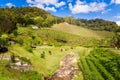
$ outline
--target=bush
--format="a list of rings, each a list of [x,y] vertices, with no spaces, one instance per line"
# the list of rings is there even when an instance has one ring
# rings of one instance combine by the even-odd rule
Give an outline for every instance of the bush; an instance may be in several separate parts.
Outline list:
[[[26,73],[25,71],[26,77],[27,75],[28,80],[42,80],[42,77],[38,72],[34,71],[27,71]]]
[[[28,46],[27,45],[26,50],[31,53],[33,52],[32,47]]]
[[[4,46],[8,45],[8,40],[5,38],[0,38],[0,45]]]
[[[23,61],[29,63],[27,64],[32,64],[29,58],[28,60],[26,57],[24,57],[19,58]]]
[[[15,56],[12,52],[11,58],[11,62],[14,63],[15,61]]]
[[[41,58],[45,58],[45,54],[44,50],[42,54],[41,52]]]

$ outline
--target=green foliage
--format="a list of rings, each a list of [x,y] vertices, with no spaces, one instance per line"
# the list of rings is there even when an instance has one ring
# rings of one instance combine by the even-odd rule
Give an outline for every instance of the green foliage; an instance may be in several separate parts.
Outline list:
[[[2,61],[1,60],[2,64],[0,64],[0,79],[3,80],[43,80],[42,77],[43,76],[36,71],[30,71],[22,72],[11,69],[8,67],[5,66],[9,63],[6,61]]]
[[[4,38],[0,38],[0,45],[4,46],[8,45],[8,39]]]
[[[82,72],[83,70],[85,80],[93,80],[91,79],[92,77],[90,73],[91,73],[91,72],[88,65],[87,66],[86,59],[84,58],[80,60],[82,67],[81,65]]]
[[[120,35],[118,33],[114,33],[116,34],[111,38],[111,45],[114,47],[119,48],[120,46]]]
[[[41,9],[34,7],[23,7],[21,8],[6,8],[2,9],[1,7],[0,12],[0,32],[6,32],[4,33],[8,32],[7,33],[11,32],[15,29],[17,28],[16,25],[18,23],[22,25],[24,27],[28,26],[29,25],[36,25],[40,27],[51,27],[55,22],[55,17],[57,21],[58,19],[58,23],[62,22],[63,19],[58,17],[56,17],[45,11]]]
[[[35,24],[40,27],[43,27],[44,18],[40,16],[41,17],[36,17],[35,20]]]
[[[0,38],[2,36],[2,32],[0,30]]]
[[[28,80],[42,80],[42,77],[38,72],[34,71],[29,71],[25,72],[25,73],[28,78]]]
[[[18,34],[17,30],[14,30],[13,33],[16,38],[18,35]]]
[[[0,13],[1,11],[0,16],[0,31],[3,32],[8,32],[6,33],[12,32],[15,28],[16,30],[16,14],[15,16],[14,12],[9,9],[0,9]]]
[[[28,63],[28,64],[32,64],[29,58],[28,60],[26,57],[20,57],[21,60]]]
[[[80,59],[81,63],[80,61],[80,66],[84,74],[85,75],[89,74],[91,76],[85,76],[85,80],[116,80],[120,79],[120,75],[118,74],[120,74],[120,70],[119,68],[120,64],[119,59],[120,57],[116,55],[115,55],[110,52],[106,50],[100,49],[96,49],[92,51],[91,51],[89,55],[84,58],[82,58]],[[83,62],[84,60],[84,64]],[[91,77],[92,76],[94,77]]]
[[[34,36],[32,36],[33,41],[36,37]]]
[[[41,58],[45,58],[45,53],[44,50],[41,54]]]
[[[15,61],[15,56],[12,52],[11,58],[11,62],[14,63]]]
[[[24,42],[22,38],[17,38],[16,42],[20,44],[22,47],[24,43]]]
[[[26,46],[26,50],[31,53],[33,53],[32,47],[30,46]]]
[[[116,31],[119,31],[120,28],[119,27],[115,22],[105,20],[101,19],[93,19],[89,20],[85,19],[75,19],[72,17],[65,17],[65,19],[64,17],[65,21],[71,24],[72,24],[84,27],[94,30],[103,31],[114,31],[112,32]]]

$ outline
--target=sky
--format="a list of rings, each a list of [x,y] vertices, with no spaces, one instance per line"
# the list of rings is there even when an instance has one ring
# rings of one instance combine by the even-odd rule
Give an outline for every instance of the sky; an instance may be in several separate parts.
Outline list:
[[[120,0],[0,0],[0,8],[5,8],[6,6],[10,8],[13,6],[16,7],[22,7],[31,6],[40,8],[45,10],[49,12],[54,15],[62,17],[69,16],[73,16],[74,18],[87,19],[92,19],[99,18],[107,20],[114,21],[118,24],[120,25]]]

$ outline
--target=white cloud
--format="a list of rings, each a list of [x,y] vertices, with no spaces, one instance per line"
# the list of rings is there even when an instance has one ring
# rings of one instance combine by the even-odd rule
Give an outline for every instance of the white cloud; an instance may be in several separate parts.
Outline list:
[[[7,3],[6,6],[10,8],[13,7],[15,7],[15,5],[11,3]]]
[[[60,7],[65,5],[66,3],[62,1],[59,3],[55,4],[55,6],[59,8]]]
[[[47,11],[51,11],[56,12],[56,11],[55,7],[46,7],[45,10]]]
[[[120,4],[120,0],[111,0],[111,3]]]
[[[100,13],[104,14],[109,12],[110,11],[112,10],[110,9],[106,9],[108,10],[104,10]]]
[[[120,21],[116,21],[116,24],[120,26]]]
[[[118,16],[115,16],[115,18],[120,19],[120,15],[116,15]]]
[[[44,9],[45,10],[52,10],[50,11],[56,12],[56,9],[54,8],[58,8],[64,6],[66,3],[63,1],[58,2],[60,1],[58,0],[26,0],[27,3],[31,6],[33,6]],[[48,7],[51,6],[52,6],[52,7]],[[55,7],[53,7],[53,6],[54,6]]]
[[[29,6],[36,7],[43,9],[44,9],[44,5],[40,4],[29,4]]]
[[[96,12],[103,10],[104,10],[107,5],[107,4],[103,2],[97,3],[98,2],[93,2],[88,4],[85,2],[83,2],[79,0],[77,0],[75,5],[71,5],[73,4],[69,3],[69,8],[72,12],[74,14],[83,13]]]

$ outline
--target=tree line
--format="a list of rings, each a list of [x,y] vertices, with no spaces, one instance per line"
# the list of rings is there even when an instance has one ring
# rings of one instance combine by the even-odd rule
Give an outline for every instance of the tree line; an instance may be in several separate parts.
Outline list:
[[[15,29],[17,29],[17,26],[15,25],[19,24],[24,27],[25,27],[32,24],[33,25],[35,25],[39,27],[49,27],[54,24],[57,23],[63,22],[63,18],[54,16],[47,12],[41,9],[34,7],[27,7],[17,8],[13,7],[11,8],[0,8],[0,32],[10,33],[11,32]]]
[[[95,18],[97,19],[89,19],[91,20],[83,19],[75,19],[75,18],[71,16],[68,16],[64,18],[66,22],[70,23],[68,24],[73,24],[79,26],[88,28],[94,30],[101,31],[105,31],[116,32],[120,32],[120,28],[115,22],[101,19]]]
[[[68,22],[69,24],[73,24],[79,26],[85,27],[93,30],[108,31],[113,31],[117,32],[119,31],[120,33],[120,29],[119,27],[115,22],[101,19],[93,19],[89,20],[85,19],[75,19],[75,18],[71,16],[63,17],[65,18],[55,16],[51,14],[50,13],[38,8],[34,7],[25,7],[17,8],[13,7],[11,8],[0,8],[0,32],[3,32],[8,33],[12,31],[17,28],[16,25],[19,24],[24,27],[25,27],[32,24],[37,26],[40,27],[49,27],[56,23],[64,22]]]

